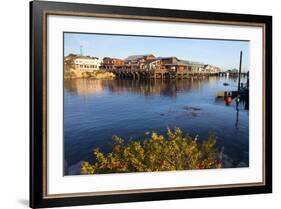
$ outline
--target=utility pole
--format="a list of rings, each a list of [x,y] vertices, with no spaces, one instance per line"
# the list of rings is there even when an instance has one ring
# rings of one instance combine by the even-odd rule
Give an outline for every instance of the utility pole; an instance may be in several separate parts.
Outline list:
[[[240,87],[241,77],[241,73],[242,59],[242,51],[240,51],[240,59],[239,68],[238,81],[238,93],[240,91]]]

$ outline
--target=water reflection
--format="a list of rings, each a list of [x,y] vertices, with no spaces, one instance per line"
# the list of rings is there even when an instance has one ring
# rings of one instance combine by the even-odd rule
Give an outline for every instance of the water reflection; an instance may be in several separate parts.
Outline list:
[[[147,79],[143,80],[123,79],[102,80],[94,79],[69,79],[64,81],[64,88],[69,91],[75,93],[79,95],[97,95],[101,94],[105,90],[109,90],[110,92],[119,93],[128,92],[135,93],[146,96],[155,95],[167,96],[176,97],[178,92],[191,91],[195,89],[200,89],[201,86],[205,84],[212,85],[216,83],[218,79],[217,77],[199,77],[201,78],[193,77],[195,78],[183,79]]]
[[[89,95],[94,94],[92,95],[99,94],[103,91],[103,89],[102,80],[90,79],[65,79],[64,82],[64,88],[70,92],[73,92],[78,94],[79,95]]]

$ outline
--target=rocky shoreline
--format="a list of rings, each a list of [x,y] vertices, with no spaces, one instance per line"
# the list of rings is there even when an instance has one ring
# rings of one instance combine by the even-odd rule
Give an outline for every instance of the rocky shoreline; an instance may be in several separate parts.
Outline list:
[[[64,73],[64,77],[65,79],[82,78],[87,78],[104,79],[111,79],[116,77],[113,73],[104,71],[103,70],[93,71],[84,71],[72,69],[68,70],[65,70]]]

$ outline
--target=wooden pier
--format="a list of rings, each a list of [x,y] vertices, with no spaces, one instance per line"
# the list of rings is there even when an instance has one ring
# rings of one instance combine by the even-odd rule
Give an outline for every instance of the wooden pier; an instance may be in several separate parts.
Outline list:
[[[113,69],[108,71],[114,73],[117,77],[121,78],[125,78],[140,79],[140,78],[165,79],[169,78],[170,79],[186,79],[192,77],[201,77],[214,76],[218,76],[219,74],[220,73],[200,72],[191,72],[186,70],[176,71],[178,70],[173,71],[165,69],[148,70],[136,69]]]
[[[225,77],[229,76],[230,77],[239,77],[239,72],[235,73],[237,72],[232,73],[226,72],[220,72],[217,74],[221,77]],[[240,75],[241,77],[245,77],[248,76],[248,72],[241,72]]]

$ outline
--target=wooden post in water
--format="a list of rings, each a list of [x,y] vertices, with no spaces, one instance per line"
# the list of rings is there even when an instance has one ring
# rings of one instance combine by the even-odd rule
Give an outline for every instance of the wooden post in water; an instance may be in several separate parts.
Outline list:
[[[238,81],[238,93],[240,91],[240,87],[241,77],[241,73],[242,59],[242,51],[240,51],[240,59],[239,68]]]

